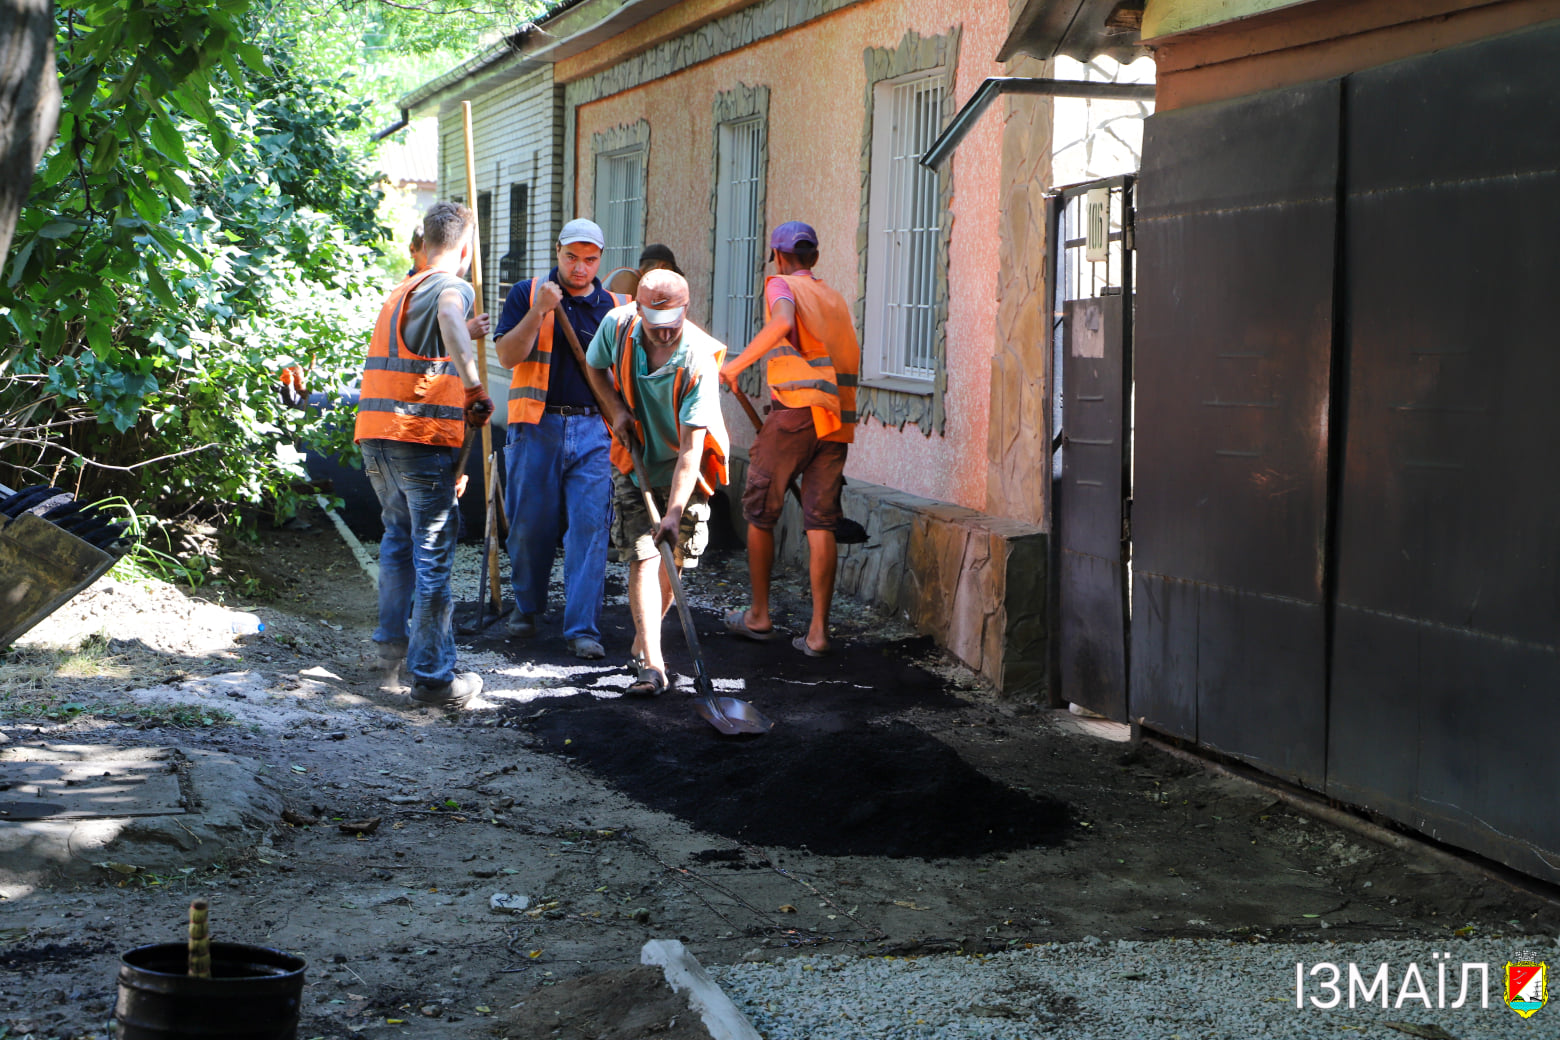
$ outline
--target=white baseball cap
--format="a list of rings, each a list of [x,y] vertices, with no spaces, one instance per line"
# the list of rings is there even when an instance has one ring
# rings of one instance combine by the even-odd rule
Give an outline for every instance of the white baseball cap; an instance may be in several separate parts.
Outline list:
[[[577,218],[567,222],[562,228],[558,237],[558,245],[564,245],[580,242],[592,243],[601,249],[605,248],[604,232],[595,222],[584,218]]]

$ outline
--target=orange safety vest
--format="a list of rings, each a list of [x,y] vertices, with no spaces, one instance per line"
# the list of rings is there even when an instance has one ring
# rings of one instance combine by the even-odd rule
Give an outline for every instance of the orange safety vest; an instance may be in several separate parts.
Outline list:
[[[354,440],[382,439],[458,448],[464,441],[464,387],[438,335],[425,347],[436,353],[423,354],[402,338],[412,292],[437,271],[427,269],[401,282],[386,299],[374,329],[363,374]]]
[[[617,362],[612,373],[615,386],[632,416],[634,407],[634,383],[633,334],[640,320],[637,313],[625,310],[619,317],[616,329]],[[716,488],[727,483],[728,475],[727,463],[728,451],[724,427],[716,431],[707,428],[700,465],[699,486],[707,496],[714,494]],[[680,421],[681,408],[687,393],[694,383],[688,369],[679,367],[674,377],[673,402]],[[632,456],[627,448],[613,436],[609,458],[620,472],[631,474],[633,470]],[[717,343],[718,349],[713,356],[716,371],[724,360],[726,348]],[[636,434],[644,444],[644,431],[636,416],[634,423]],[[675,452],[681,445],[671,444]]]
[[[795,303],[797,338],[801,347],[800,352],[786,340],[769,352],[765,376],[775,397],[786,407],[811,407],[816,432],[821,440],[851,443],[854,438],[857,387],[860,367],[860,351],[850,310],[841,294],[814,277],[773,275],[786,281]],[[765,295],[766,322],[771,319],[767,291]]]
[[[528,356],[514,367],[507,399],[507,423],[538,423],[543,414],[549,385],[555,320],[555,313],[550,311],[543,317],[535,347]],[[532,278],[528,304],[534,308],[537,286],[546,278]],[[617,307],[629,303],[629,296],[608,292]],[[582,340],[582,347],[588,346],[588,341]]]

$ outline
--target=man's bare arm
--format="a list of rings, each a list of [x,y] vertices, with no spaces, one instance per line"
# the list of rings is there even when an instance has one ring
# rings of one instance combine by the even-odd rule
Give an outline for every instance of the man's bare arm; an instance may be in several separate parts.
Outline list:
[[[771,309],[771,318],[738,357],[728,359],[720,370],[720,380],[733,389],[737,389],[737,378],[741,372],[775,347],[786,340],[794,328],[795,305],[793,301],[783,298],[775,301]]]
[[[683,427],[680,439],[677,459],[672,475],[668,496],[668,507],[655,537],[659,541],[671,541],[677,537],[684,508],[697,483],[705,436],[705,430],[701,427]]]
[[[445,289],[438,298],[438,323],[445,348],[463,385],[468,388],[481,385],[482,381],[472,341],[467,327],[466,302],[459,290]]]

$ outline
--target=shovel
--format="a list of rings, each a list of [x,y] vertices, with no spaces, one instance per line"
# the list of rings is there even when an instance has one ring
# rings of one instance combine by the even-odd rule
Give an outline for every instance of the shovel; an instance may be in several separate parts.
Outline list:
[[[869,539],[868,531],[858,522],[841,514],[834,531],[837,544],[865,544]],[[762,429],[763,421],[745,392],[738,390],[733,392],[749,418],[755,431]],[[800,505],[801,501],[800,493],[794,478],[788,485],[787,489]]]
[[[695,666],[696,711],[723,735],[760,734],[768,732],[775,724],[750,703],[734,698],[717,696],[704,664],[694,622],[683,591],[671,546],[659,543],[663,565],[673,592],[688,647]],[[652,496],[639,445],[631,441],[627,446],[652,525],[658,528],[662,519]],[[556,321],[583,372],[588,371],[588,363],[577,336],[560,303],[555,309]],[[587,383],[603,415],[612,414],[593,382],[587,377]]]
[[[767,733],[775,724],[750,704],[734,698],[717,696],[705,667],[693,619],[682,588],[671,546],[661,541],[659,545],[663,565],[673,592],[688,647],[695,666],[696,711],[722,734]],[[629,448],[645,505],[653,527],[659,527],[662,519],[654,501],[644,464],[637,444],[630,444]]]

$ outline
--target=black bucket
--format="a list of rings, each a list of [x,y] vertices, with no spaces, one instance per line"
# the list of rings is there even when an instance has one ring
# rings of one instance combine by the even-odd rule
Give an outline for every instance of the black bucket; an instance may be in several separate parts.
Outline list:
[[[115,1015],[120,1040],[175,1040],[224,1037],[233,1040],[296,1040],[306,961],[278,950],[238,943],[212,942],[210,979],[187,976],[188,944],[172,943],[143,946],[125,953],[121,959]]]

